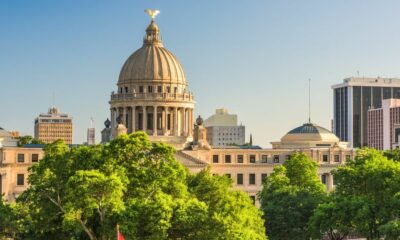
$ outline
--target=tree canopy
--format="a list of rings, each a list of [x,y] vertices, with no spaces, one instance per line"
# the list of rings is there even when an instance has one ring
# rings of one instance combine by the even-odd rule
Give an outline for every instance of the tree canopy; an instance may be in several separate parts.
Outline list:
[[[281,240],[290,239],[308,239],[310,236],[308,222],[318,204],[322,203],[325,197],[325,187],[320,181],[317,173],[318,165],[303,153],[295,153],[281,166],[274,167],[274,172],[268,177],[264,183],[263,189],[259,196],[261,201],[261,208],[264,212],[265,224],[267,230],[267,234],[270,239],[277,239]]]
[[[29,179],[30,187],[17,200],[17,205],[26,210],[24,231],[18,231],[19,238],[42,239],[114,239],[116,225],[120,224],[120,230],[127,239],[266,239],[261,212],[251,202],[248,196],[242,192],[232,189],[230,180],[225,177],[212,176],[207,168],[194,176],[174,158],[174,148],[162,143],[151,143],[143,132],[138,132],[133,134],[120,136],[106,145],[84,146],[69,148],[61,140],[45,146],[45,157],[31,168]]]

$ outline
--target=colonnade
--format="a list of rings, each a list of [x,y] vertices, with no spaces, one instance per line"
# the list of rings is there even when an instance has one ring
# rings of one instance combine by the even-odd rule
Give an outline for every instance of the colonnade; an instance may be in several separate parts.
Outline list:
[[[149,135],[158,136],[192,136],[193,130],[193,107],[180,107],[162,106],[152,105],[150,106],[127,106],[111,108],[111,127],[113,128],[117,125],[116,120],[118,116],[122,116],[122,122],[128,130],[128,134],[139,130],[144,131]]]

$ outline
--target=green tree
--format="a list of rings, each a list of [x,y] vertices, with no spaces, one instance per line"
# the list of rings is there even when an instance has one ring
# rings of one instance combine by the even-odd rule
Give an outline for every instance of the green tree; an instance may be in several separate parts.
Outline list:
[[[310,238],[308,221],[313,214],[314,209],[323,202],[326,194],[325,187],[321,182],[317,174],[318,165],[303,153],[296,153],[281,166],[275,167],[273,173],[268,177],[264,183],[263,189],[259,196],[261,203],[261,208],[264,212],[265,224],[269,238],[282,240],[289,239],[306,239]]]
[[[44,144],[44,142],[29,135],[25,135],[27,136],[21,136],[17,138],[18,141],[17,144],[20,148],[21,147],[27,144]]]
[[[382,152],[372,149],[363,149],[358,151],[356,158],[350,161],[344,166],[340,167],[334,171],[334,175],[336,186],[336,195],[340,198],[346,199],[349,198],[358,200],[361,204],[358,208],[348,212],[349,215],[353,216],[353,221],[357,232],[358,232],[370,239],[378,239],[384,236],[383,231],[386,234],[392,234],[398,222],[400,210],[399,191],[400,193],[400,163],[386,158]]]
[[[146,134],[140,132],[121,136],[106,145],[86,146],[69,148],[60,140],[46,146],[44,158],[32,167],[29,179],[31,187],[18,198],[18,203],[29,210],[29,220],[23,237],[34,239],[109,239],[114,238],[116,225],[120,224],[120,230],[127,239],[265,239],[261,214],[245,194],[231,189],[231,183],[211,175],[206,171],[193,176],[174,158],[174,148],[162,143],[150,143]],[[200,194],[200,185],[205,187],[210,183],[208,196]]]
[[[327,199],[327,201],[319,205],[315,210],[313,215],[310,219],[309,224],[310,232],[313,237],[319,239],[326,236],[331,240],[341,240],[346,238],[350,234],[355,234],[355,220],[360,217],[357,215],[359,210],[362,208],[363,204],[362,200],[356,197],[339,197],[334,194]]]

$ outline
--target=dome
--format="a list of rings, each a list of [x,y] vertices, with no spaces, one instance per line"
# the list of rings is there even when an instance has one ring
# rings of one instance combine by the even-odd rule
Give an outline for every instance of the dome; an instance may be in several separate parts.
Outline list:
[[[286,135],[282,137],[281,141],[284,142],[331,142],[329,143],[339,142],[339,138],[337,136],[327,129],[312,123],[305,123],[303,125],[293,129],[294,130],[289,131]]]
[[[145,35],[143,46],[132,54],[125,62],[120,72],[118,84],[128,84],[134,82],[145,82],[149,81],[153,82],[161,82],[186,85],[186,81],[182,66],[177,58],[169,51],[165,48],[163,46],[161,38],[159,34],[159,29],[154,20],[152,21],[146,30],[146,37]]]

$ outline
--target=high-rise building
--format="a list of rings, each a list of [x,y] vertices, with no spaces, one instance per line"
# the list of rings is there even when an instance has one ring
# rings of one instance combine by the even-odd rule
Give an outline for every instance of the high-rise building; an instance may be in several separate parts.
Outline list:
[[[93,118],[91,118],[90,126],[87,130],[87,145],[94,145],[95,143],[95,131]]]
[[[333,92],[334,115],[333,126],[334,133],[343,141],[349,142],[350,147],[361,147],[368,146],[368,110],[372,108],[382,108],[382,100],[391,98],[400,99],[400,79],[390,78],[378,78],[352,77],[344,79],[343,83],[332,86]]]
[[[368,112],[368,146],[381,150],[385,150],[392,149],[394,145],[398,144],[398,139],[399,131],[398,124],[400,124],[400,99],[386,99],[382,101],[382,108],[371,108]]]
[[[49,109],[48,113],[43,113],[38,116],[35,120],[35,138],[41,140],[46,143],[51,143],[57,140],[62,139],[67,144],[72,144],[73,134],[73,127],[72,118],[68,114],[64,114],[60,113],[58,109],[54,107]]]
[[[245,126],[241,125],[238,125],[237,116],[236,114],[229,114],[227,109],[222,108],[220,109],[216,109],[215,113],[204,121],[204,125],[207,130],[207,141],[213,146],[241,145],[245,144]]]

